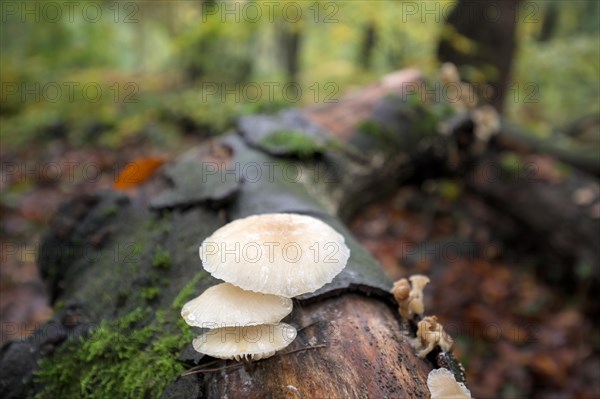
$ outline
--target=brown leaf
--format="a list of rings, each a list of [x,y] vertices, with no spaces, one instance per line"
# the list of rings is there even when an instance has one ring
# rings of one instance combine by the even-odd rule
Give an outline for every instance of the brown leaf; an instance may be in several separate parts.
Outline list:
[[[133,161],[126,165],[126,167],[121,171],[113,185],[113,188],[119,190],[126,190],[137,186],[151,177],[152,177],[157,168],[159,168],[165,161],[164,159],[156,157],[149,157],[145,158],[140,158]]]

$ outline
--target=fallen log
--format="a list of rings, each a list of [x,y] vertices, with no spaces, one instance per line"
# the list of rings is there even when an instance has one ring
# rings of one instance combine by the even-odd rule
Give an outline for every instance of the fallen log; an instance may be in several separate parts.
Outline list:
[[[506,180],[480,182],[478,173],[464,175],[492,162],[499,162],[494,139],[484,152],[471,152],[472,124],[468,118],[444,136],[435,129],[440,120],[423,106],[416,106],[403,96],[377,101],[390,90],[383,85],[374,85],[363,99],[355,94],[351,100],[353,118],[344,111],[344,101],[316,110],[284,112],[274,116],[252,116],[241,120],[236,131],[187,152],[171,164],[143,190],[126,195],[109,192],[80,197],[60,208],[40,253],[39,266],[50,288],[58,316],[27,339],[5,345],[0,360],[2,397],[22,397],[25,392],[37,397],[138,397],[191,398],[223,396],[268,397],[290,396],[335,397],[427,397],[426,377],[437,361],[417,357],[405,338],[406,334],[389,292],[391,284],[372,257],[352,237],[343,225],[366,205],[389,194],[399,186],[447,176],[464,177],[467,186],[515,219],[520,227],[536,229],[536,218],[512,203],[512,197],[503,191]],[[203,239],[230,220],[266,212],[294,212],[320,218],[344,235],[352,253],[348,266],[331,284],[295,300],[295,312],[286,321],[299,329],[298,339],[278,356],[247,365],[209,359],[194,352],[189,344],[196,333],[178,316],[183,303],[217,282],[202,269],[196,251]],[[562,252],[594,261],[594,252],[588,250],[597,221],[586,208],[583,224],[575,228],[582,247],[561,246]],[[544,232],[555,231],[560,242],[559,226],[570,225],[569,212],[561,219],[545,219]],[[548,195],[525,196],[531,207],[546,206]],[[542,188],[521,182],[518,191],[538,190]],[[332,140],[321,126],[330,127],[342,142]],[[398,74],[393,87],[404,87]],[[287,138],[286,142],[269,140],[278,135]],[[370,122],[364,125],[363,115],[371,115]],[[584,178],[583,187],[594,180]],[[182,375],[193,367],[196,372]]]
[[[426,377],[433,364],[428,360],[418,358],[406,339],[389,291],[391,283],[371,256],[353,239],[337,215],[348,217],[357,210],[355,203],[361,204],[383,195],[396,185],[401,168],[389,168],[382,159],[357,162],[343,150],[331,150],[319,137],[327,138],[326,133],[293,109],[276,116],[253,116],[241,121],[239,131],[189,151],[166,168],[163,177],[151,183],[152,187],[129,196],[108,192],[77,198],[61,208],[42,247],[38,266],[50,287],[58,316],[26,340],[5,345],[0,362],[3,398],[20,397],[24,394],[40,397],[223,397],[271,397],[284,396],[340,397],[387,396],[427,397]],[[291,212],[311,215],[327,222],[343,235],[352,252],[347,268],[329,285],[296,299],[296,311],[286,321],[301,330],[294,344],[276,356],[243,367],[223,361],[207,364],[209,359],[189,350],[194,333],[179,316],[182,304],[217,282],[202,269],[196,251],[203,239],[232,219],[267,212]],[[285,131],[308,138],[316,151],[305,157],[297,146],[286,146],[276,155],[264,150],[263,136]],[[181,375],[192,366],[215,371]],[[388,177],[393,184],[381,185]]]

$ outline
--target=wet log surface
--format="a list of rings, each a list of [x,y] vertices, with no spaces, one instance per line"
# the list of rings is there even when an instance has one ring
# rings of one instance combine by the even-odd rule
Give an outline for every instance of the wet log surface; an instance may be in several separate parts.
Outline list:
[[[212,372],[204,376],[206,397],[296,398],[323,397],[349,397],[353,398],[372,397],[404,397],[425,398],[429,396],[425,383],[430,367],[425,360],[419,359],[400,333],[401,329],[396,312],[379,300],[355,294],[347,294],[304,306],[297,306],[290,322],[299,328],[298,336],[294,343],[272,358],[243,367]],[[181,378],[196,378],[194,375]]]

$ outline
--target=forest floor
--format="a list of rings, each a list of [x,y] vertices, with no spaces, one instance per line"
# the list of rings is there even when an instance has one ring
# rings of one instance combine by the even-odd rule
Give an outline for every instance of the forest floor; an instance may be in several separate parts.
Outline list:
[[[485,221],[496,218],[495,211],[479,199],[467,193],[444,195],[414,187],[400,188],[391,198],[372,205],[356,218],[351,227],[356,237],[380,262],[389,276],[395,280],[416,273],[427,274],[432,282],[425,290],[426,314],[436,314],[455,341],[456,354],[466,367],[468,385],[475,398],[597,398],[600,391],[599,370],[600,366],[598,325],[580,310],[584,301],[592,298],[566,297],[555,289],[544,284],[527,265],[525,259],[518,263],[504,255],[503,245],[495,240],[494,227]],[[439,186],[454,184],[447,181]]]
[[[468,385],[476,398],[597,398],[600,391],[600,378],[596,375],[600,367],[600,334],[591,317],[580,310],[584,298],[568,297],[542,282],[523,262],[518,264],[504,256],[503,245],[495,241],[494,227],[487,222],[498,217],[494,210],[479,199],[457,188],[460,182],[442,181],[419,187],[402,187],[392,197],[367,207],[351,224],[352,230],[361,243],[377,258],[393,280],[417,273],[428,274],[433,282],[426,289],[426,313],[437,315],[455,339],[457,356],[467,368]],[[61,203],[76,194],[112,189],[119,167],[133,160],[148,157],[173,158],[177,152],[164,153],[143,143],[133,143],[119,150],[73,149],[63,140],[58,139],[41,146],[34,146],[18,154],[2,151],[3,164],[15,167],[2,169],[2,199],[0,203],[2,259],[0,270],[0,322],[2,329],[0,344],[29,335],[53,315],[46,291],[35,264],[39,244],[52,216]],[[180,150],[202,142],[191,134],[181,141]],[[465,244],[478,248],[471,256],[457,255]],[[60,165],[57,175],[47,165]],[[80,164],[67,173],[69,164]]]

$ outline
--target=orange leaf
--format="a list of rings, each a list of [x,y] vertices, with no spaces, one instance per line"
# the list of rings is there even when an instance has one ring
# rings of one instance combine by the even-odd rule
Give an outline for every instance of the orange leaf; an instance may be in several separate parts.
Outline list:
[[[119,190],[126,190],[137,186],[152,176],[157,168],[161,166],[165,161],[164,159],[155,157],[149,157],[145,158],[139,158],[127,164],[123,170],[119,174],[113,185],[113,188]]]

